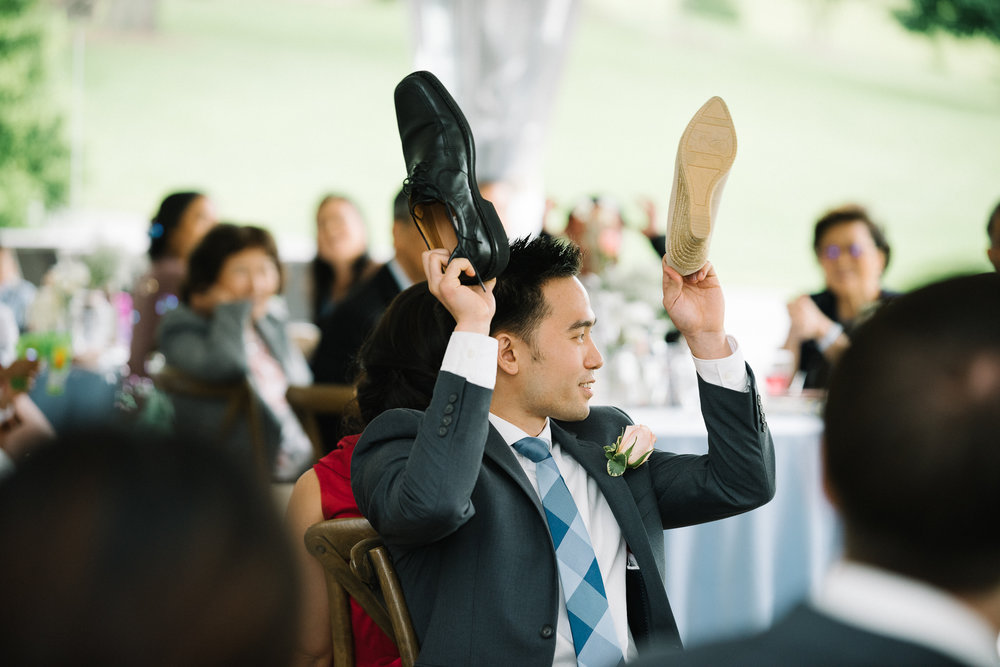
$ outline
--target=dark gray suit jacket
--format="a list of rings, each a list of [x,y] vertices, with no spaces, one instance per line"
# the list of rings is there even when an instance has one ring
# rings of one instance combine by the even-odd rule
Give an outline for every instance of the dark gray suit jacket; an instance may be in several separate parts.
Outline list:
[[[841,622],[806,605],[801,605],[766,632],[747,638],[712,644],[681,653],[668,648],[651,654],[633,663],[633,667],[676,666],[749,667],[918,667],[958,667],[964,663],[926,647],[868,631],[863,628]]]
[[[384,312],[401,289],[388,264],[384,264],[368,281],[353,290],[332,313],[327,314],[319,320],[320,339],[311,359],[310,366],[317,383],[332,383],[349,384],[354,381],[357,370],[357,356],[364,342],[373,330]]]
[[[552,665],[559,603],[559,580],[554,550],[540,501],[513,453],[487,419],[492,392],[442,371],[427,411],[390,410],[369,424],[357,446],[352,461],[352,486],[361,511],[383,537],[394,559],[421,647],[420,665]],[[629,592],[629,623],[638,646],[650,640],[681,643],[663,585],[664,557],[663,529],[732,516],[765,503],[774,495],[774,447],[755,391],[737,392],[700,382],[701,398],[709,434],[709,455],[699,456],[654,452],[646,465],[613,479],[607,472],[603,446],[612,443],[631,420],[617,408],[595,407],[583,422],[552,422],[552,437],[597,481],[641,570]]]

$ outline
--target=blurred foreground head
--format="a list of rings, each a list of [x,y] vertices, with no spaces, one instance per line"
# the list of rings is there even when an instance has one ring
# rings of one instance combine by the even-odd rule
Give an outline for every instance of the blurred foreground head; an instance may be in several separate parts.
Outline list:
[[[107,665],[283,665],[289,663],[296,624],[296,573],[279,515],[250,469],[212,445],[151,434],[105,430],[66,434],[35,451],[0,488],[0,665],[102,664]]]
[[[844,518],[847,555],[851,558],[912,577],[963,596],[1000,587],[1000,384],[1000,275],[993,273],[949,279],[923,287],[887,304],[852,336],[852,344],[834,370],[825,411],[826,475],[831,496]]]

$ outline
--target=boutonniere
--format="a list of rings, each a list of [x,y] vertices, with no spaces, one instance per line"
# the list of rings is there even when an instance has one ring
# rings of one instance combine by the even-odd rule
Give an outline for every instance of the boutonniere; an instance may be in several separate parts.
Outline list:
[[[605,455],[608,459],[607,468],[608,474],[616,477],[622,475],[627,468],[637,468],[645,463],[653,449],[656,437],[646,425],[629,425],[623,429],[622,433],[614,443],[604,447]]]

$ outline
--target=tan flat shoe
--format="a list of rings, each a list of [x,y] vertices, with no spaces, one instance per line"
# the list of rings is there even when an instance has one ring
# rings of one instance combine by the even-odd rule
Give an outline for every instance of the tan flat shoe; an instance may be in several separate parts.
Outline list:
[[[712,233],[714,229],[719,200],[730,169],[735,159],[737,142],[735,131],[728,108],[720,97],[712,97],[701,107],[688,124],[679,143],[668,215],[666,242],[666,262],[683,276],[695,273],[706,263]]]

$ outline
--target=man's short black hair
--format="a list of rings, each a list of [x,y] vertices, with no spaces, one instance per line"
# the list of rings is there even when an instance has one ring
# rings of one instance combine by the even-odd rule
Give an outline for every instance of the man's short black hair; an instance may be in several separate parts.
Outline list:
[[[523,237],[510,242],[510,258],[507,267],[498,278],[494,293],[496,301],[496,312],[491,323],[491,335],[501,332],[509,333],[531,343],[533,333],[549,311],[542,292],[543,286],[551,279],[577,276],[580,272],[581,256],[579,247],[569,241],[549,236],[540,236],[533,238]]]
[[[393,220],[414,224],[411,215],[408,200],[408,196],[404,190],[400,189],[394,198],[393,205]]]
[[[827,479],[844,518],[848,553],[851,557],[956,592],[983,590],[1000,583],[1000,382],[1000,274],[990,273],[949,279],[929,285],[889,302],[855,332],[851,345],[833,370],[825,412],[825,458]]]

